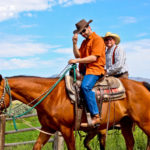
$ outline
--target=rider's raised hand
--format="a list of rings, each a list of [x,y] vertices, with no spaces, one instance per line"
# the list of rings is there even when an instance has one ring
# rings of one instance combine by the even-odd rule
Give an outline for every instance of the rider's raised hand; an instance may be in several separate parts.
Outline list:
[[[79,34],[75,33],[72,39],[73,43],[73,44],[77,44],[78,39],[78,35]]]

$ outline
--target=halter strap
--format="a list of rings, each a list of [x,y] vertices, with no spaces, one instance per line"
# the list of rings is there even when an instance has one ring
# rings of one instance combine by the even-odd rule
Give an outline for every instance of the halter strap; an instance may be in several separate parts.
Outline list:
[[[2,96],[0,100],[0,109],[3,103],[4,105],[5,110],[4,108],[4,114],[8,113],[7,112],[6,104],[4,98],[5,100],[5,96],[7,92],[8,93],[10,101],[10,106],[12,103],[11,90],[9,86],[8,81],[5,77],[4,80],[4,87]],[[10,108],[10,110],[11,110],[11,109]]]
[[[16,118],[18,118],[28,113],[29,112],[43,101],[52,91],[62,79],[63,79],[67,72],[71,70],[72,68],[74,71],[74,82],[76,82],[76,76],[75,71],[77,67],[76,63],[75,65],[74,63],[72,66],[65,70],[65,71],[61,77],[59,79],[51,88],[45,95],[43,98],[42,98],[35,104],[25,112],[15,116],[12,114],[11,116],[11,108],[10,109],[8,114],[6,114],[10,117],[12,117],[14,126],[14,127],[17,131],[16,122]],[[12,102],[11,89],[8,83],[8,81],[5,77],[4,79],[4,91],[0,100],[0,101],[3,100],[2,102],[5,103],[4,98],[6,94],[6,92],[8,93],[10,101],[10,107],[13,107],[12,106]],[[1,103],[0,106],[1,108]],[[5,108],[6,110],[6,107]]]

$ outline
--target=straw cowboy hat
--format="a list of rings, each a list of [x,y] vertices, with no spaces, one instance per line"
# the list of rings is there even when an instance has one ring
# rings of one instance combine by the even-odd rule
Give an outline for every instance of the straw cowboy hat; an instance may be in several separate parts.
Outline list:
[[[93,20],[89,20],[87,23],[86,20],[83,19],[81,20],[77,23],[75,24],[77,29],[73,31],[74,35],[76,33],[80,33],[86,26],[90,24]]]
[[[109,37],[113,37],[115,41],[115,42],[117,46],[120,42],[120,38],[119,35],[109,32],[107,32],[103,38],[105,41],[105,38]]]

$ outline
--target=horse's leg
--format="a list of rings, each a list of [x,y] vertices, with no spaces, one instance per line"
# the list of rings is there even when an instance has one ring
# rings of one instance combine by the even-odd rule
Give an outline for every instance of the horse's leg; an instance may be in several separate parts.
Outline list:
[[[40,133],[36,142],[34,145],[33,150],[41,150],[42,147],[46,144],[49,139],[51,135],[40,132]],[[54,131],[50,131],[48,132],[55,133],[55,131]],[[40,129],[44,131],[44,129],[42,128]]]
[[[73,128],[70,128],[65,126],[61,126],[60,129],[61,132],[63,136],[67,146],[68,150],[75,150],[75,140],[73,132]]]
[[[150,150],[150,137],[148,135],[147,140],[147,150]]]
[[[106,129],[102,130],[100,130],[98,134],[98,137],[100,146],[100,150],[105,150],[106,136]]]
[[[133,123],[131,119],[127,117],[125,117],[121,120],[120,125],[121,123],[121,130],[125,140],[127,148],[127,150],[133,150],[134,144],[134,139],[133,135],[132,130]]]
[[[94,138],[97,133],[95,132],[88,132],[84,140],[84,145],[87,149],[88,150],[92,150],[89,145],[90,140]]]
[[[100,150],[105,150],[105,146],[106,134],[106,129],[102,130],[101,129],[98,133],[98,138],[99,140],[100,146]],[[88,133],[84,141],[84,146],[88,149],[86,150],[91,150],[90,146],[89,145],[90,140],[94,138],[94,137],[97,133],[97,132],[88,132]]]
[[[150,150],[150,120],[148,117],[147,121],[145,118],[145,122],[141,119],[143,121],[139,121],[137,124],[144,132],[147,136],[147,150]],[[150,114],[150,113],[149,112],[149,114]]]

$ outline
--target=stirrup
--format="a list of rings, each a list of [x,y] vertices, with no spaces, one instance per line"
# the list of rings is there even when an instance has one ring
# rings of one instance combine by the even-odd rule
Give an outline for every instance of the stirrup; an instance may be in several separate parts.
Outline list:
[[[86,128],[96,128],[100,127],[100,123],[94,124],[90,124],[90,125],[87,123],[81,123],[81,127]]]
[[[86,113],[87,117],[87,123],[81,123],[81,127],[85,127],[94,128],[98,128],[100,125],[100,123],[94,124],[92,122],[91,115],[88,111],[88,113]]]

